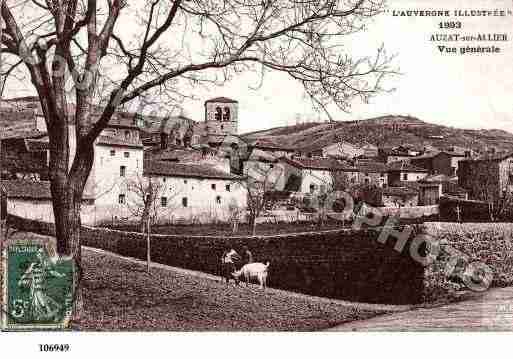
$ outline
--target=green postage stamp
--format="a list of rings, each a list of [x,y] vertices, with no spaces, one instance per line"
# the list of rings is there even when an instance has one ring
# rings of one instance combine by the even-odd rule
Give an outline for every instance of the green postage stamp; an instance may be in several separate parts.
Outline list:
[[[3,293],[2,330],[39,330],[66,329],[70,323],[73,301],[73,280],[74,264],[72,260],[49,255],[47,247],[42,243],[13,243],[6,246],[3,255]]]

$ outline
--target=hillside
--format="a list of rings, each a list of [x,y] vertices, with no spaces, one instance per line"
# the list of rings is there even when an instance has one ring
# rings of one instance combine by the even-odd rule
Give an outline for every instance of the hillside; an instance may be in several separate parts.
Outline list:
[[[479,130],[461,129],[427,123],[414,117],[396,116],[386,116],[367,120],[347,122],[325,123],[313,123],[270,129],[249,133],[241,136],[249,140],[264,139],[299,149],[312,150],[341,141],[345,141],[355,144],[363,144],[368,143],[382,147],[390,147],[407,144],[413,145],[421,149],[427,146],[431,146],[441,149],[453,146],[468,148],[481,152],[488,148],[495,148],[497,152],[513,151],[513,134],[500,130]]]

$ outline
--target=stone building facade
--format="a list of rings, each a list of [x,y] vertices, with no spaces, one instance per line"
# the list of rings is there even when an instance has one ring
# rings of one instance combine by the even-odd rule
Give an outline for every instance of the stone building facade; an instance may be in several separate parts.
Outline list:
[[[499,198],[503,195],[513,193],[513,154],[505,154],[503,155],[496,155],[483,158],[463,160],[459,162],[458,177],[458,182],[459,186],[467,190],[469,194],[470,199],[477,200],[493,200]]]

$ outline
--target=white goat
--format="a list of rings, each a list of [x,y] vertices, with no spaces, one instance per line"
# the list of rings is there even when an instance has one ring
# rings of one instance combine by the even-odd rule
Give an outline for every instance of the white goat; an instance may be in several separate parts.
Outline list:
[[[240,280],[240,277],[243,276],[247,286],[251,280],[257,280],[260,285],[260,288],[263,289],[267,287],[267,281],[269,262],[265,264],[261,263],[250,263],[245,265],[239,270],[232,273],[232,275],[235,279],[237,285]]]

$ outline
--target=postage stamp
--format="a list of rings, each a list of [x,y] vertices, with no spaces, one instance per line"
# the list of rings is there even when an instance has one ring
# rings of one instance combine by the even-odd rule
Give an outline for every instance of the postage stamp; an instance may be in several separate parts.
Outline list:
[[[2,330],[42,330],[65,329],[69,326],[73,302],[73,278],[74,264],[71,259],[63,259],[50,255],[47,247],[41,243],[14,243],[7,246],[4,250],[4,273],[2,323]]]

